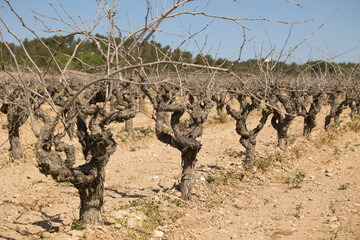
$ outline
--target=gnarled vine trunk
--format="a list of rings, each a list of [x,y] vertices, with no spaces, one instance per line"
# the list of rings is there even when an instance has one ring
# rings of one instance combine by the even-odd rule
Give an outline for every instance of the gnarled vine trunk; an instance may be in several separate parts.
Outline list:
[[[135,135],[134,126],[133,128],[133,123],[132,119],[129,119],[125,121],[125,130],[129,138],[133,138]]]
[[[329,103],[331,108],[329,113],[325,118],[324,128],[327,132],[329,130],[330,122],[331,124],[331,119],[334,119],[334,123],[337,125],[340,125],[339,116],[342,111],[338,102],[338,98],[340,93],[336,92],[337,93],[328,93],[328,103]]]
[[[191,148],[186,148],[181,151],[182,165],[182,173],[180,186],[181,194],[182,199],[187,200],[191,200],[191,192],[194,184],[195,174],[195,166],[197,161],[196,157],[198,152],[201,149]]]
[[[260,107],[260,102],[252,97],[251,102],[247,102],[247,96],[243,94],[236,94],[237,99],[241,110],[237,111],[233,110],[229,103],[226,107],[227,113],[231,115],[236,121],[236,132],[241,136],[240,141],[241,145],[245,148],[245,159],[243,160],[244,168],[248,171],[253,171],[255,163],[255,157],[256,139],[257,135],[263,128],[271,111],[270,109],[262,109],[262,116],[260,120],[258,125],[253,129],[249,130],[246,122],[249,114],[254,110]]]
[[[299,111],[300,106],[298,104],[298,93],[295,91],[281,91],[277,88],[273,90],[273,95],[270,99],[270,103],[274,106],[276,106],[276,102],[275,97],[276,97],[286,111],[285,113],[281,111],[282,110],[277,108],[273,109],[273,116],[271,120],[272,127],[277,131],[278,146],[284,153],[287,149],[288,141],[288,130],[292,122],[295,118]]]
[[[247,137],[241,137],[240,140],[240,142],[242,145],[246,150],[244,162],[244,166],[247,171],[251,171],[254,167],[255,163],[255,156],[256,150],[255,152],[256,143],[256,139],[253,137],[245,138]]]
[[[80,221],[85,223],[97,225],[103,223],[102,218],[103,209],[104,201],[104,189],[105,171],[104,167],[99,166],[96,170],[97,172],[97,176],[92,182],[87,185],[83,186],[77,186],[80,198]]]
[[[305,137],[309,140],[311,140],[311,134],[312,130],[316,127],[316,115],[308,115],[308,116],[304,118],[304,122],[303,135]]]
[[[182,166],[182,173],[180,183],[181,198],[185,200],[191,200],[191,192],[194,184],[195,172],[195,166],[197,161],[196,157],[202,146],[200,142],[196,139],[202,135],[202,126],[205,122],[213,104],[211,100],[199,93],[199,95],[188,94],[187,99],[181,102],[175,102],[176,91],[177,90],[168,85],[163,85],[158,88],[152,89],[153,91],[146,87],[142,87],[144,93],[148,96],[156,111],[156,117],[155,130],[158,140],[175,148],[181,152]],[[188,126],[184,127],[180,120],[180,119],[186,112],[189,116]],[[168,125],[169,113],[171,113],[170,129]]]
[[[10,147],[11,156],[16,159],[21,159],[19,158],[23,157],[23,153],[21,149],[20,134],[20,127],[25,123],[28,118],[28,115],[26,110],[15,104],[3,104],[0,111],[7,115],[7,119],[8,123],[7,126],[8,132],[8,136]]]

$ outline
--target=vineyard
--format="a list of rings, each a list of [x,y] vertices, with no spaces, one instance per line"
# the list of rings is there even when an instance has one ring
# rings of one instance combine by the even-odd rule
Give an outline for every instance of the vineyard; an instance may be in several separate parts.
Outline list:
[[[133,120],[134,136],[129,138],[124,124],[113,124],[114,139],[118,146],[107,165],[105,187],[103,220],[105,224],[100,227],[87,227],[83,230],[81,224],[76,224],[79,202],[78,193],[70,182],[56,183],[51,178],[41,174],[36,168],[37,162],[35,148],[36,139],[28,121],[20,128],[23,157],[14,161],[8,149],[8,142],[1,147],[1,178],[2,182],[0,211],[2,216],[0,235],[5,238],[14,239],[122,239],[146,239],[154,236],[154,229],[164,233],[164,239],[215,239],[302,239],[306,238],[329,239],[336,236],[340,239],[356,239],[359,235],[359,206],[358,164],[360,151],[359,120],[351,121],[349,107],[339,117],[340,126],[332,125],[328,131],[324,130],[325,117],[330,111],[329,106],[323,106],[317,119],[317,127],[313,129],[311,143],[302,134],[303,121],[301,117],[295,118],[289,129],[288,150],[284,153],[277,146],[276,131],[268,120],[257,136],[258,145],[255,157],[255,172],[246,172],[243,166],[245,150],[239,143],[234,120],[228,115],[221,122],[215,107],[211,110],[201,138],[202,148],[198,153],[191,201],[181,200],[181,194],[176,188],[181,176],[181,154],[176,149],[157,140],[154,121],[142,114],[137,114]],[[249,125],[254,128],[261,116],[261,111],[257,110],[248,117]],[[1,141],[6,142],[6,115],[2,115],[2,127]],[[81,165],[81,145],[74,140],[66,140],[74,145]],[[151,115],[152,106],[147,99],[143,110]]]
[[[57,18],[38,14],[36,19],[50,32],[58,35],[50,38],[42,38],[22,20],[9,1],[4,0],[4,4],[36,39],[31,41],[19,39],[0,14],[0,19],[5,28],[19,44],[8,43],[0,30],[2,69],[0,77],[1,128],[0,169],[2,182],[0,204],[0,237],[7,239],[283,239],[360,239],[360,188],[359,184],[360,120],[360,64],[339,64],[334,62],[320,61],[287,65],[286,60],[300,45],[285,51],[285,45],[277,57],[271,54],[246,63],[246,71],[242,71],[241,52],[247,41],[245,27],[238,60],[216,59],[201,52],[193,59],[190,52],[180,50],[184,43],[198,43],[194,37],[205,29],[183,36],[179,48],[164,47],[152,40],[161,29],[162,22],[180,16],[199,16],[237,24],[243,19],[208,14],[204,11],[182,10],[189,0],[164,3],[161,14],[155,13],[148,1],[145,25],[132,32],[120,30],[115,22],[119,7],[117,2],[97,1],[98,11],[90,26],[80,18],[77,23],[63,8],[62,16],[54,6]],[[96,27],[108,25],[105,36],[92,32]],[[51,29],[48,24],[52,21],[63,23],[64,29]]]

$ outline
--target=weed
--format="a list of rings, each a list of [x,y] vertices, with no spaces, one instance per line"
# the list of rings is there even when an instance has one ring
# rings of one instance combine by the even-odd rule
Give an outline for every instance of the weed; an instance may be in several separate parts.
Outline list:
[[[323,145],[328,145],[328,146],[332,144],[337,138],[333,131],[329,131],[321,134],[315,139],[314,143],[316,148],[320,148]]]
[[[278,162],[285,162],[283,161],[287,160],[287,156],[284,154],[278,151],[275,152],[270,154],[266,152],[266,153],[265,157],[258,157],[256,160],[255,165],[257,168],[262,170],[262,172],[266,172],[266,171],[273,163]]]
[[[129,149],[130,152],[134,152],[139,149],[140,149],[140,146],[133,146],[135,147],[131,146]]]
[[[164,199],[171,204],[173,204],[178,207],[180,206],[182,202],[181,199],[171,199],[171,198],[170,196],[166,196]]]
[[[244,173],[238,173],[234,171],[230,171],[224,172],[220,171],[220,175],[216,176],[207,175],[206,182],[209,184],[222,185],[226,185],[233,184],[237,181],[242,181],[245,175]]]
[[[293,138],[289,138],[288,143],[288,145],[293,145],[295,143],[296,139],[295,137],[291,137]]]
[[[334,202],[331,201],[331,202],[329,206],[329,211],[330,209],[332,213],[335,213],[336,211]]]
[[[222,115],[215,116],[211,119],[210,119],[209,123],[211,124],[215,124],[226,123],[227,121],[227,116],[226,114],[222,114]]]
[[[338,156],[339,154],[340,156],[341,150],[337,147],[335,147],[334,150],[334,155]]]
[[[291,184],[291,188],[290,186],[289,189],[297,189],[301,188],[300,184],[302,183],[305,177],[305,173],[304,173],[300,171],[292,178],[290,177],[286,177],[284,183],[287,184]]]
[[[302,183],[305,177],[305,174],[300,171],[295,175],[295,176],[292,182],[292,188],[299,189],[297,188],[301,188],[300,184]]]
[[[181,129],[187,129],[188,128],[190,123],[189,119],[184,119],[186,120],[180,120],[179,125]]]
[[[339,188],[337,189],[340,190],[345,190],[349,188],[350,184],[351,183],[346,183],[344,184],[340,184]]]
[[[71,225],[71,229],[74,230],[84,230],[85,228],[85,224],[83,222],[79,221],[76,219],[74,219]]]
[[[300,212],[303,207],[302,203],[301,203],[297,205],[296,208],[296,214],[295,212],[294,217],[299,218],[300,218]]]
[[[152,126],[147,126],[149,127],[144,128],[146,127],[136,127],[135,126],[134,131],[138,133],[137,136],[137,138],[145,137],[146,138],[150,136],[150,134],[154,133],[154,130],[150,127]]]
[[[157,204],[151,201],[141,199],[141,200],[134,201],[129,203],[129,204],[123,206],[119,209],[129,209],[136,210],[142,212],[146,217],[146,219],[140,228],[128,229],[128,234],[130,238],[137,239],[148,239],[151,237],[153,230],[154,230],[159,226],[163,226],[165,223],[159,213],[158,206]]]
[[[284,181],[285,184],[290,184],[291,180],[291,178],[290,177],[286,177]]]
[[[171,217],[170,217],[173,222],[175,222],[179,219],[184,216],[184,214],[180,212],[177,212],[173,214],[172,213]]]
[[[337,232],[333,234],[335,235],[331,237],[330,236],[330,240],[333,240],[338,239],[338,233]],[[324,238],[322,238],[322,240],[327,240]]]
[[[74,185],[70,183],[63,183],[58,185],[62,186],[60,187],[74,187]]]
[[[270,203],[269,199],[264,199],[264,205],[266,205]]]
[[[256,169],[260,169],[263,171],[261,172],[266,172],[270,165],[271,167],[272,163],[272,159],[267,157],[261,157],[256,160],[255,165],[258,168]]]
[[[345,127],[347,128],[345,129],[351,129],[349,130],[353,131],[357,133],[360,132],[360,122],[358,118],[356,121],[348,122]]]

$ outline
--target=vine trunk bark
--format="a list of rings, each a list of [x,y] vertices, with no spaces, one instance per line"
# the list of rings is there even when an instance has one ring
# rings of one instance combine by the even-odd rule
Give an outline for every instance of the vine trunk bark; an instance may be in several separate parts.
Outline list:
[[[182,150],[181,154],[182,160],[182,174],[180,186],[181,194],[181,198],[185,200],[191,200],[191,194],[192,188],[194,184],[195,172],[195,165],[197,160],[196,158],[198,151],[197,149],[187,148],[183,150]]]

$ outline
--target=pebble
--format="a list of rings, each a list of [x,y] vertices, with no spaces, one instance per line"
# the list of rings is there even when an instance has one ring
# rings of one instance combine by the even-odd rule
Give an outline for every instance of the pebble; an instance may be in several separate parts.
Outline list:
[[[128,218],[127,225],[130,228],[136,228],[141,227],[142,223],[142,219],[132,218],[130,218],[129,220]]]
[[[122,227],[122,225],[118,223],[117,223],[113,226],[117,229],[121,229]]]
[[[164,236],[164,232],[158,230],[154,230],[153,233],[153,237],[156,238],[162,238]]]
[[[19,198],[21,196],[19,194],[15,194],[14,196],[13,194],[13,198]]]
[[[116,222],[116,220],[112,218],[108,218],[106,221],[107,223],[111,225],[111,224],[115,224]]]
[[[333,173],[328,172],[328,173],[325,174],[325,176],[329,177],[333,177]]]

